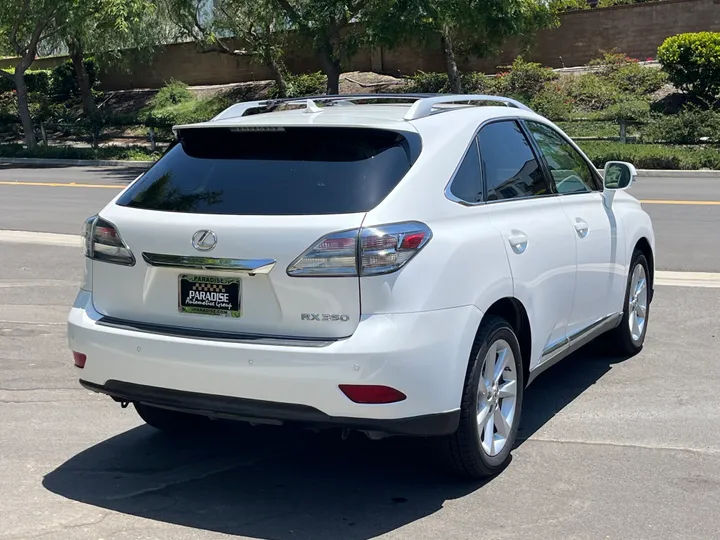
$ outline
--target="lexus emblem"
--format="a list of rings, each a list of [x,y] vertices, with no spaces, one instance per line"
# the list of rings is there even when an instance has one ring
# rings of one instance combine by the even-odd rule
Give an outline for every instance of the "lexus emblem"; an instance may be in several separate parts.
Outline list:
[[[217,238],[216,234],[212,231],[208,230],[200,230],[195,233],[192,238],[192,244],[195,249],[201,251],[210,251],[216,246],[217,242]]]

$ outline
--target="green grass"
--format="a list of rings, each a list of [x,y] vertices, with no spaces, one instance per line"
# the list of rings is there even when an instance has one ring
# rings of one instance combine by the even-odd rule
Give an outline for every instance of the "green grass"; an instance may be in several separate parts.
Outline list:
[[[606,162],[615,160],[633,163],[639,169],[654,169],[687,170],[707,169],[720,170],[720,148],[708,146],[691,146],[669,145],[639,144],[624,144],[617,142],[611,142],[579,141],[578,144],[597,167],[602,168]]]
[[[0,158],[41,158],[87,160],[116,160],[139,161],[153,161],[159,158],[160,152],[151,153],[149,149],[137,146],[127,146],[123,147],[115,146],[101,147],[96,149],[90,148],[80,148],[65,146],[39,147],[31,153],[22,144],[0,144]]]

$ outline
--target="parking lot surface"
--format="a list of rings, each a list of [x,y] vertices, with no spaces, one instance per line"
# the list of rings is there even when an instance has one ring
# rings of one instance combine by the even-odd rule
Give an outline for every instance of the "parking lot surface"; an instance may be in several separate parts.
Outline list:
[[[544,374],[527,391],[520,437],[511,465],[488,483],[465,483],[443,476],[431,467],[422,441],[395,439],[372,442],[357,434],[344,442],[335,434],[315,434],[268,427],[223,426],[202,438],[172,438],[143,425],[133,411],[80,388],[67,346],[65,320],[80,280],[82,257],[77,247],[7,240],[0,234],[0,533],[0,540],[37,538],[104,540],[252,538],[273,539],[610,539],[717,539],[720,524],[720,363],[718,359],[720,291],[715,281],[708,287],[659,286],[656,292],[645,350],[628,360],[610,359],[593,343]],[[133,171],[28,170],[0,168],[0,215],[0,229],[76,234],[82,219],[98,209],[117,192],[110,188],[27,185],[9,185],[14,177],[28,184],[82,182],[97,185],[133,180]],[[656,222],[661,270],[719,272],[720,205],[649,204],[647,208]],[[677,179],[645,179],[635,188],[638,199],[720,201],[720,182]]]

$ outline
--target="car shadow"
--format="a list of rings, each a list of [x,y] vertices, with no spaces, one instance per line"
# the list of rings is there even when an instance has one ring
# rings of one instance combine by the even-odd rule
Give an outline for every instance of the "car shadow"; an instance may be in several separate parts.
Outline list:
[[[457,499],[482,488],[486,483],[465,481],[444,474],[430,466],[426,441],[400,438],[371,441],[358,433],[343,441],[335,431],[316,434],[292,429],[231,424],[200,437],[172,437],[142,426],[110,438],[74,456],[45,477],[43,484],[49,491],[75,501],[152,520],[233,535],[278,540],[302,538],[364,540],[389,532],[438,512],[448,500]],[[528,390],[518,446],[605,374],[617,360],[604,355],[591,344],[541,376]]]

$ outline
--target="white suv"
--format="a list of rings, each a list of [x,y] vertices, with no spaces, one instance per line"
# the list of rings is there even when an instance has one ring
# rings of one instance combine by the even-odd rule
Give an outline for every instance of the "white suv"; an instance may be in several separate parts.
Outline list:
[[[214,418],[359,430],[374,438],[390,434],[431,437],[447,463],[466,476],[479,477],[498,473],[508,461],[519,424],[524,388],[542,371],[604,332],[617,354],[632,355],[643,347],[653,286],[654,236],[651,221],[637,200],[624,191],[637,175],[632,165],[616,162],[606,165],[604,179],[577,146],[553,124],[514,100],[493,96],[364,95],[236,104],[208,122],[175,127],[177,141],[156,164],[85,223],[85,280],[69,316],[69,341],[83,386],[134,406],[148,424],[164,430],[195,430]]]

